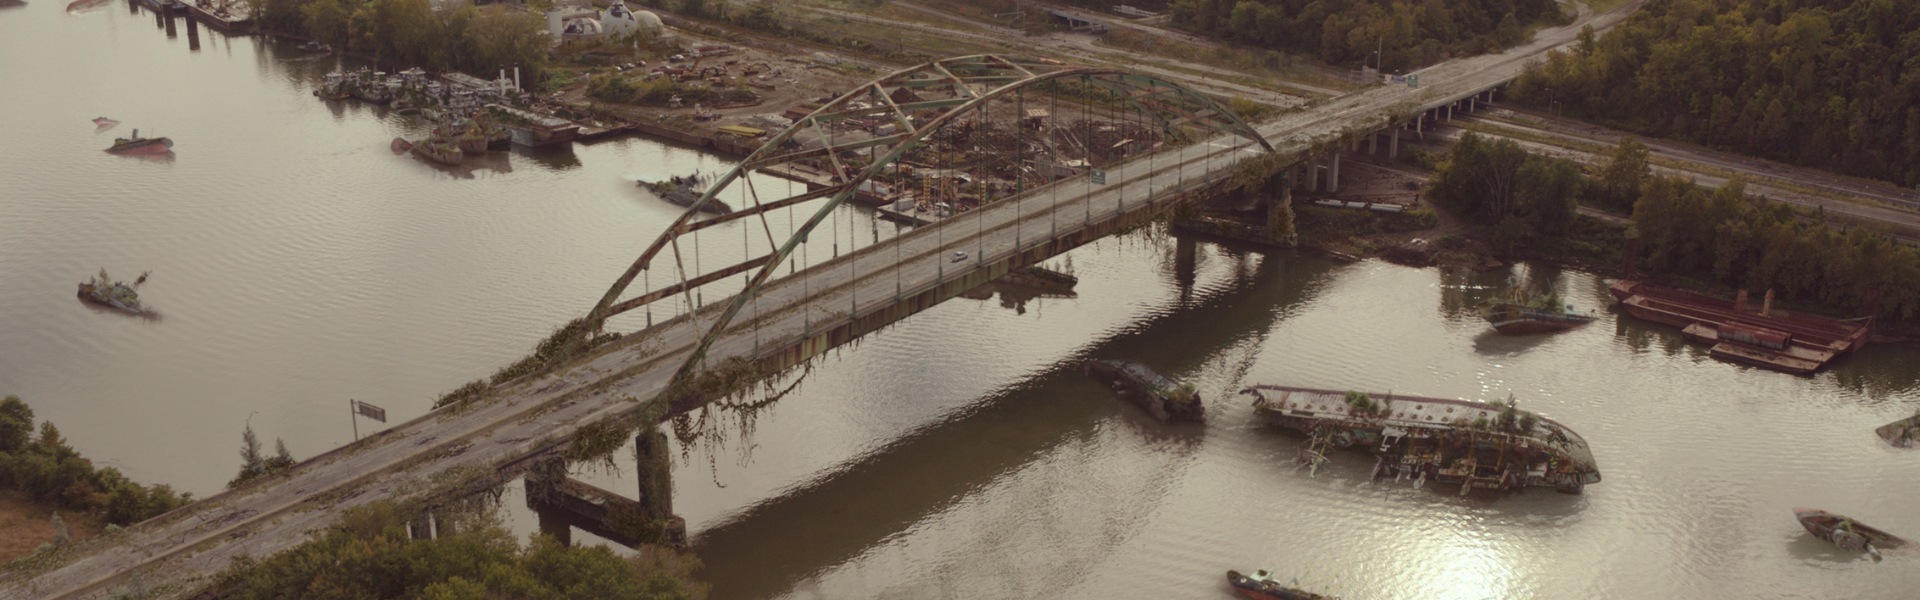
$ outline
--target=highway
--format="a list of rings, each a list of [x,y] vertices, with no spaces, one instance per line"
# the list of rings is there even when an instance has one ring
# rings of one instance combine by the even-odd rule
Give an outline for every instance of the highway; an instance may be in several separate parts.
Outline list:
[[[266,556],[306,541],[307,533],[334,524],[344,510],[380,499],[421,499],[467,477],[484,478],[502,467],[562,444],[576,428],[626,413],[659,394],[725,301],[715,301],[700,310],[634,333],[554,372],[513,382],[467,408],[439,410],[299,464],[289,473],[242,489],[216,495],[118,533],[99,536],[77,545],[58,566],[15,570],[0,585],[0,599],[101,598],[137,580],[146,588],[186,593],[241,555]],[[777,348],[861,312],[882,309],[901,293],[927,289],[1022,247],[1044,243],[1051,232],[1067,233],[1223,177],[1237,159],[1258,154],[1249,140],[1225,136],[1140,158],[1109,170],[1104,186],[1082,179],[1063,181],[829,261],[769,283],[756,302],[750,302],[735,323],[758,323],[758,327],[737,327],[713,344],[711,362],[753,355],[756,348]],[[1572,39],[1584,23],[1599,29],[1618,21],[1639,4],[1633,3],[1540,33],[1533,43],[1507,52],[1451,62],[1421,71],[1423,87],[1378,86],[1282,116],[1258,127],[1280,152],[1314,149],[1349,129],[1382,124],[1390,111],[1485,89],[1514,77],[1529,59]],[[952,252],[968,252],[968,260],[951,262]]]

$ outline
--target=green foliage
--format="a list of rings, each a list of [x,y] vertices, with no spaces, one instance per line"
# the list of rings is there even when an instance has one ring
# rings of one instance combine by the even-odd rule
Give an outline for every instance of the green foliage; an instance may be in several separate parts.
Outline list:
[[[1913,66],[1920,58],[1920,3],[1883,0],[1830,0],[1818,2],[1784,2],[1777,0],[1651,0],[1626,22],[1570,52],[1557,53],[1516,81],[1513,98],[1649,135],[1666,136],[1813,167],[1890,180],[1905,185],[1920,183],[1920,78]]]
[[[1590,204],[1619,212],[1629,212],[1640,194],[1642,187],[1652,176],[1648,148],[1631,138],[1625,138],[1611,151],[1607,162],[1600,170],[1592,185],[1588,187],[1587,197]]]
[[[1261,47],[1314,55],[1327,62],[1352,66],[1380,64],[1385,70],[1402,70],[1439,61],[1449,55],[1481,53],[1524,42],[1527,24],[1564,22],[1566,18],[1554,0],[1175,0],[1169,7],[1174,25],[1216,37]]]
[[[1429,193],[1436,201],[1461,211],[1468,219],[1495,226],[1492,233],[1494,247],[1509,251],[1528,243],[1534,235],[1563,237],[1575,223],[1575,203],[1586,183],[1577,166],[1569,161],[1527,153],[1510,139],[1490,140],[1468,131],[1455,147],[1451,156],[1434,175]]]
[[[1842,232],[1816,220],[1801,219],[1785,206],[1747,197],[1738,179],[1717,190],[1707,190],[1678,177],[1657,177],[1648,181],[1634,207],[1634,226],[1641,240],[1640,264],[1650,270],[1673,273],[1753,290],[1775,289],[1782,300],[1828,307],[1849,314],[1861,309],[1875,289],[1882,293],[1877,314],[1886,319],[1909,320],[1920,315],[1920,250],[1896,243],[1883,236],[1861,229]]]
[[[293,458],[282,440],[276,438],[276,455],[268,458],[262,454],[259,441],[249,425],[243,430],[243,445],[241,450],[242,464],[240,471],[227,485],[227,489],[233,489],[253,480],[270,475],[282,473],[292,468],[297,461]]]
[[[433,408],[438,409],[446,406],[466,404],[484,397],[490,388],[485,380],[474,380],[445,394],[434,402]]]
[[[20,451],[27,446],[31,439],[34,417],[31,408],[16,396],[8,395],[0,403],[0,453],[12,453]]]
[[[690,579],[699,561],[661,548],[643,548],[639,557],[624,560],[603,546],[569,547],[539,535],[523,548],[493,515],[481,515],[462,522],[455,533],[431,540],[408,540],[403,511],[384,501],[347,511],[342,526],[317,535],[313,540],[264,560],[238,559],[215,580],[214,591],[233,600],[296,598],[343,598],[526,599],[601,598],[685,600],[704,598],[706,586]]]
[[[191,495],[178,493],[165,485],[147,487],[129,480],[115,468],[95,469],[93,464],[70,447],[52,422],[41,422],[38,437],[28,441],[24,434],[32,430],[33,413],[30,408],[16,397],[9,396],[0,402],[0,444],[16,443],[0,446],[0,486],[22,490],[35,500],[65,509],[90,512],[99,515],[109,525],[126,525],[153,517],[190,502]]]
[[[384,62],[436,70],[461,70],[484,75],[519,66],[536,80],[548,57],[548,39],[545,20],[537,13],[518,10],[503,5],[480,7],[469,5],[437,10],[430,0],[251,0],[263,29],[320,39],[350,52],[368,54]]]

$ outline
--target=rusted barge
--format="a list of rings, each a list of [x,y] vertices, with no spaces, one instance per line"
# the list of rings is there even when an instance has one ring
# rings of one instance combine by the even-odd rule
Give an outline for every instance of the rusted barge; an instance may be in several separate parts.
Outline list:
[[[1744,290],[1734,301],[1632,280],[1618,280],[1609,285],[1609,291],[1629,314],[1642,319],[1680,328],[1689,340],[1710,347],[1710,355],[1717,359],[1743,363],[1795,374],[1812,373],[1838,357],[1866,345],[1872,318],[1844,320],[1797,313],[1772,307],[1772,295],[1770,291],[1758,311],[1748,309]]]
[[[1121,397],[1141,406],[1162,421],[1177,419],[1199,421],[1204,419],[1204,406],[1199,395],[1192,386],[1178,383],[1139,363],[1124,360],[1095,359],[1084,362],[1082,368],[1084,373],[1107,384]]]
[[[1511,490],[1529,487],[1549,487],[1567,493],[1580,493],[1585,486],[1602,480],[1587,442],[1558,421],[1518,409],[1513,404],[1392,395],[1376,397],[1361,393],[1259,384],[1242,391],[1253,396],[1256,413],[1269,422],[1310,436],[1306,459],[1312,462],[1322,461],[1326,448],[1365,448],[1377,456],[1373,478],[1413,479],[1418,486],[1428,480],[1459,485],[1462,496],[1473,489]]]

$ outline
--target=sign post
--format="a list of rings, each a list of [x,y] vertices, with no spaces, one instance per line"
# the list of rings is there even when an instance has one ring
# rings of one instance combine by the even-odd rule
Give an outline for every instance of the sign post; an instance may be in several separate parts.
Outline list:
[[[1106,185],[1106,171],[1101,169],[1090,169],[1090,177],[1093,184],[1100,185]]]
[[[350,418],[353,422],[355,442],[359,439],[357,428],[357,420],[359,416],[365,416],[371,419],[384,423],[386,422],[386,414],[384,408],[350,399]]]

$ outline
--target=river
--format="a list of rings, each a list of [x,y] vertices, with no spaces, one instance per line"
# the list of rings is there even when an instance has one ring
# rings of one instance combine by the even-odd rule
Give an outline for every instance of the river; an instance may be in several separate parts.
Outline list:
[[[1911,598],[1920,582],[1920,552],[1891,553],[1878,565],[1812,539],[1791,519],[1793,506],[1826,507],[1912,538],[1920,537],[1920,454],[1888,448],[1870,430],[1920,408],[1920,349],[1875,345],[1810,378],[1718,363],[1673,331],[1607,312],[1603,281],[1589,273],[1525,268],[1470,274],[1200,244],[1192,270],[1174,263],[1173,238],[1149,233],[1100,241],[1068,255],[1081,282],[1074,298],[955,299],[835,352],[784,379],[795,391],[750,415],[715,410],[675,463],[675,499],[718,598],[975,597],[1226,598],[1223,570],[1265,568],[1342,598]],[[727,160],[639,138],[498,156],[476,169],[448,171],[387,151],[390,138],[419,135],[419,125],[383,111],[311,97],[312,82],[337,64],[261,39],[172,31],[118,1],[75,11],[45,0],[0,12],[0,395],[20,395],[96,462],[204,496],[233,476],[244,425],[306,457],[352,440],[349,397],[382,405],[393,423],[424,413],[440,393],[508,364],[561,322],[580,315],[678,210],[636,191],[631,180],[727,167]],[[1518,402],[1573,427],[1589,441],[1605,479],[1577,497],[1541,491],[1498,497],[1367,481],[1369,457],[1340,453],[1313,478],[1290,463],[1303,438],[1256,424],[1240,388],[1254,382]],[[1557,282],[1577,306],[1604,311],[1596,324],[1554,336],[1496,337],[1468,309],[1518,275]],[[1074,370],[1084,357],[1133,358],[1198,386],[1210,409],[1206,424],[1161,425]],[[103,266],[122,278],[152,270],[143,295],[162,317],[133,319],[81,305],[71,286]],[[154,162],[99,152],[133,127],[175,139],[174,159]],[[615,470],[578,466],[577,476],[614,490],[632,491],[631,460]],[[516,531],[531,531],[531,520],[513,496],[505,503]],[[120,128],[96,134],[95,116],[119,118]]]

